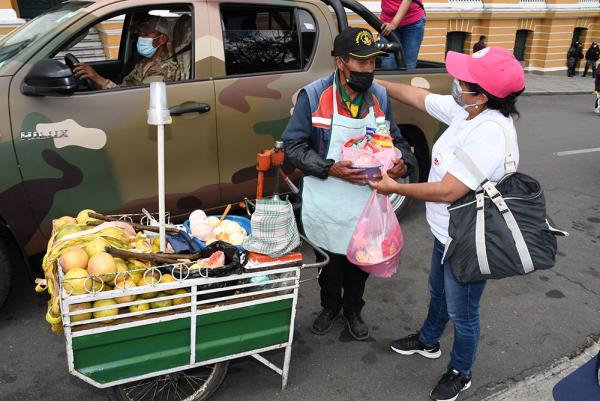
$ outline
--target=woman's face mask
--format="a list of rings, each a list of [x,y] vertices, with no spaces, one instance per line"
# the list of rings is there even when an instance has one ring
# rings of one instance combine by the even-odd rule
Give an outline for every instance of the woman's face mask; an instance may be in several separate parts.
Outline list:
[[[153,40],[157,38],[147,37],[139,37],[137,41],[137,50],[140,55],[146,58],[150,58],[156,53],[157,49],[153,45]]]
[[[456,103],[464,109],[477,105],[476,103],[472,104],[465,104],[465,103],[462,99],[462,94],[466,93],[467,94],[476,94],[476,92],[468,91],[463,91],[459,80],[455,78],[452,84],[451,93]]]

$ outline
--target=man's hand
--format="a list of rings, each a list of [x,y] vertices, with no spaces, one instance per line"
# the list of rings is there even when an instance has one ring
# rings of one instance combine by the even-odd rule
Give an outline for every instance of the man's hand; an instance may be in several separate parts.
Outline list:
[[[329,171],[329,175],[335,177],[340,178],[353,183],[363,185],[367,184],[367,176],[364,172],[364,169],[350,167],[353,161],[345,160],[337,162],[330,167]]]
[[[92,67],[84,63],[79,63],[74,66],[73,72],[77,78],[82,80],[87,79],[91,80],[98,88],[102,88],[106,82],[106,79],[98,74]]]
[[[387,170],[387,175],[391,178],[395,180],[396,179],[404,177],[407,173],[408,170],[406,165],[402,159],[394,159],[393,161],[394,165],[393,167]]]

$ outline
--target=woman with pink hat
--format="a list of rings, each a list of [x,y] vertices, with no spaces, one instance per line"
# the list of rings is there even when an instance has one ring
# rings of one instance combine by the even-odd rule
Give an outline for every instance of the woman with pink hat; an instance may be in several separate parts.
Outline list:
[[[439,358],[441,354],[439,341],[449,320],[454,323],[454,341],[447,370],[429,395],[433,401],[456,400],[460,392],[471,386],[471,369],[474,362],[480,334],[479,306],[486,282],[462,283],[457,280],[448,261],[443,261],[444,246],[448,238],[449,213],[447,207],[481,184],[453,154],[458,147],[465,151],[490,181],[497,182],[505,173],[505,130],[513,142],[514,158],[518,164],[519,155],[513,117],[518,115],[515,105],[517,98],[525,88],[524,70],[511,52],[499,47],[489,47],[470,55],[449,51],[446,58],[446,69],[454,78],[451,95],[432,94],[426,90],[408,85],[378,81],[385,87],[392,98],[425,112],[449,126],[433,146],[431,167],[427,183],[400,184],[385,175],[380,181],[369,184],[383,194],[396,193],[426,201],[426,217],[434,238],[432,262],[429,280],[430,300],[427,317],[418,333],[409,335],[391,343],[392,350],[402,355],[418,354],[427,358]]]

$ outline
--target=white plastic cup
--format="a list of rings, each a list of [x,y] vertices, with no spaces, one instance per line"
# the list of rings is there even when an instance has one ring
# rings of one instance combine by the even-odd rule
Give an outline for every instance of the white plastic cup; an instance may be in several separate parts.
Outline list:
[[[169,110],[167,104],[166,86],[164,82],[151,82],[150,87],[149,107],[147,111],[147,123],[150,125],[162,125],[169,124],[172,122]]]

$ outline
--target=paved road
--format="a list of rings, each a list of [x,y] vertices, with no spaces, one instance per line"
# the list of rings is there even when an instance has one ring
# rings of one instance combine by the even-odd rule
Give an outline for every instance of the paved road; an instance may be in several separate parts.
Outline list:
[[[523,377],[542,371],[558,358],[577,352],[585,344],[587,336],[600,334],[600,268],[598,258],[600,236],[600,152],[558,156],[557,152],[600,147],[600,117],[591,114],[591,95],[571,96],[532,96],[521,99],[520,106],[523,116],[517,123],[522,157],[521,170],[538,178],[545,187],[548,207],[557,223],[572,233],[570,238],[560,240],[560,255],[555,269],[518,279],[489,282],[482,304],[482,335],[472,389],[464,394],[465,400],[480,400]],[[365,318],[372,324],[372,338],[365,342],[352,341],[340,322],[326,337],[314,337],[308,330],[318,308],[318,292],[316,282],[303,283],[299,305],[289,387],[281,392],[276,374],[246,359],[233,364],[223,386],[214,397],[215,401],[245,400],[360,401],[423,401],[445,368],[453,334],[449,329],[442,341],[443,358],[433,361],[393,354],[388,349],[389,340],[417,330],[425,315],[427,300],[427,278],[432,240],[425,223],[423,203],[414,203],[402,223],[406,240],[402,263],[396,276],[390,280],[372,279],[367,283]],[[68,374],[63,338],[50,332],[44,320],[45,298],[34,294],[24,278],[20,278],[5,309],[0,314],[0,401],[96,401],[105,399],[103,391],[95,389]],[[535,400],[548,399],[548,394],[541,394]]]

